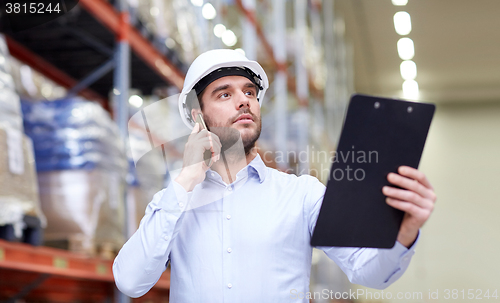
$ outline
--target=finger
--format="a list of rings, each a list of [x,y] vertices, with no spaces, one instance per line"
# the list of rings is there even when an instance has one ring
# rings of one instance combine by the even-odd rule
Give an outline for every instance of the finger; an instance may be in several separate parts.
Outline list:
[[[194,138],[197,140],[204,140],[202,139],[207,138],[209,137],[209,133],[206,129],[202,129],[196,134],[195,134]]]
[[[205,137],[207,138],[202,138],[197,141],[203,148],[205,150],[210,150],[212,149],[212,145],[211,141],[209,137]]]
[[[212,140],[214,144],[214,155],[217,159],[218,161],[220,158],[220,153],[222,145],[220,141],[220,139],[215,133],[211,133]]]
[[[432,204],[429,199],[424,199],[423,197],[416,193],[408,190],[399,189],[388,186],[384,186],[382,190],[383,193],[388,197],[395,199],[413,203],[419,207],[429,209],[432,205]]]
[[[220,141],[220,139],[215,133],[211,133],[213,140],[221,147],[222,145]]]
[[[212,135],[209,131],[208,133],[209,142],[210,144],[211,158],[213,158],[215,154],[214,144],[213,142]]]
[[[211,145],[208,137],[204,137],[206,138],[196,138],[191,142],[188,144],[186,144],[186,149],[188,149],[194,151],[199,150],[202,152],[204,152],[206,150],[210,150]]]
[[[408,213],[413,216],[419,213],[420,209],[415,204],[400,200],[388,197],[387,199],[386,197],[386,203],[391,206],[395,208],[405,212]]]
[[[187,144],[186,142],[186,147],[192,148],[196,148],[200,144],[202,143],[199,143],[206,140],[208,143],[208,135],[207,137],[208,132],[206,130],[202,130],[197,133],[191,133],[189,136]],[[193,129],[196,129],[196,125],[195,128]]]
[[[409,215],[418,219],[421,221],[425,222],[430,215],[431,211],[420,208],[414,204],[396,199],[390,198],[386,198],[386,203],[390,206],[409,214]]]
[[[401,166],[398,168],[398,172],[402,175],[413,179],[416,180],[426,187],[432,190],[433,190],[433,188],[429,181],[424,173],[414,168],[407,166]]]
[[[433,190],[426,187],[419,182],[413,179],[411,179],[395,173],[389,173],[387,177],[388,181],[393,184],[400,187],[417,193],[423,197],[427,198],[432,200],[434,196]]]
[[[197,133],[198,135],[200,125],[198,124],[200,123],[195,123],[195,124],[192,130],[190,135],[189,136],[188,140],[192,139]]]

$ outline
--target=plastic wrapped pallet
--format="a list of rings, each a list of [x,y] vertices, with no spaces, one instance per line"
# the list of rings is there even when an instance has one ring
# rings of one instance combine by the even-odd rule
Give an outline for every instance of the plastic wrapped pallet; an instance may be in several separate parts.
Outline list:
[[[101,256],[108,259],[112,259],[125,242],[124,231],[124,220],[125,216],[124,207],[124,196],[126,184],[125,179],[117,173],[106,172],[103,176],[103,182],[108,190],[108,196],[100,210],[98,223],[95,235],[95,244],[99,247]]]
[[[0,126],[9,127],[17,130],[22,131],[22,121],[19,97],[15,90],[14,82],[10,73],[11,69],[9,64],[11,60],[5,40],[4,36],[0,34]]]
[[[146,207],[153,198],[154,194],[162,189],[167,171],[165,161],[162,153],[159,148],[151,149],[151,145],[147,134],[138,129],[129,128],[129,138],[130,148],[141,149],[143,155],[135,164],[131,158],[129,161],[129,172],[127,178],[129,186],[127,192],[128,204],[130,208],[129,213],[129,232],[135,232],[145,212]]]
[[[34,143],[37,171],[47,171],[65,169],[83,169],[104,168],[114,171],[126,172],[128,166],[124,152],[124,148],[116,125],[105,111],[98,104],[76,97],[48,102],[36,102],[22,101],[22,108],[24,119],[24,126],[26,134],[31,137]]]
[[[40,197],[43,210],[47,218],[47,224],[44,237],[47,243],[54,244],[63,241],[67,241],[68,249],[77,252],[94,255],[97,247],[110,246],[115,250],[124,244],[123,229],[124,212],[123,207],[123,192],[124,180],[114,173],[100,169],[92,170],[67,170],[39,172],[38,176],[40,188]]]
[[[29,138],[17,130],[10,128],[0,127],[0,226],[13,225],[15,236],[21,238],[23,230],[26,227],[23,219],[26,215],[38,218],[44,227],[46,221],[41,211],[39,198],[32,143]]]
[[[128,166],[123,147],[116,124],[98,104],[79,98],[72,98],[47,102],[36,102],[22,101],[25,132],[33,139],[38,174],[42,209],[47,217],[47,227],[45,231],[46,244],[89,254],[94,254],[96,250],[105,247],[108,252],[117,251],[124,241],[123,233],[124,225],[123,203],[125,187],[125,177]]]

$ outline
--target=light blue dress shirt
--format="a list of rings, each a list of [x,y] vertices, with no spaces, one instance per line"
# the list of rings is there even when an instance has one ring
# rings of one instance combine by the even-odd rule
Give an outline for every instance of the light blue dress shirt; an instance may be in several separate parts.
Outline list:
[[[283,173],[265,166],[259,155],[237,174],[237,179],[228,186],[216,172],[208,169],[205,180],[188,193],[174,180],[169,186],[156,194],[148,206],[139,228],[123,247],[114,261],[113,271],[117,287],[124,293],[132,297],[142,296],[156,283],[170,261],[171,275],[170,302],[178,303],[265,302],[308,302],[308,299],[294,299],[297,293],[309,291],[312,250],[310,239],[315,226],[325,190],[325,186],[312,176],[304,175],[299,177]],[[407,268],[414,251],[415,243],[409,250],[397,241],[392,249],[320,247],[344,272],[351,282],[373,288],[383,289],[399,278]]]

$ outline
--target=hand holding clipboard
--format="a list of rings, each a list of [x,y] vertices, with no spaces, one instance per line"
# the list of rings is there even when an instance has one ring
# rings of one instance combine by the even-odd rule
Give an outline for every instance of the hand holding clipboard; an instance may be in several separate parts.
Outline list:
[[[312,246],[332,246],[392,248],[399,237],[404,216],[412,216],[400,202],[413,203],[427,213],[416,221],[417,225],[411,222],[415,217],[405,221],[405,228],[410,225],[412,229],[426,221],[432,210],[435,197],[432,187],[424,175],[416,170],[418,166],[435,109],[434,105],[430,104],[359,95],[354,95],[351,99],[336,152],[336,158],[331,167],[330,176],[311,242]],[[407,197],[409,192],[416,193],[415,200],[400,201]],[[408,184],[408,179],[417,181],[423,187]],[[407,172],[399,171],[401,175],[394,174],[402,166],[407,166]],[[346,172],[354,173],[353,177],[347,178]],[[392,202],[386,202],[386,196],[392,197]],[[391,185],[397,185],[401,188],[395,188]]]

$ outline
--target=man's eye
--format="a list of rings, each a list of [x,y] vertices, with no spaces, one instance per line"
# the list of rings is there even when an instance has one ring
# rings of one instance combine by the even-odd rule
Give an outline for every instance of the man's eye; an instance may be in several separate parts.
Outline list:
[[[229,94],[228,93],[224,93],[220,95],[220,97],[225,98],[229,97]]]
[[[246,94],[249,95],[254,95],[254,92],[250,91],[247,91]]]

